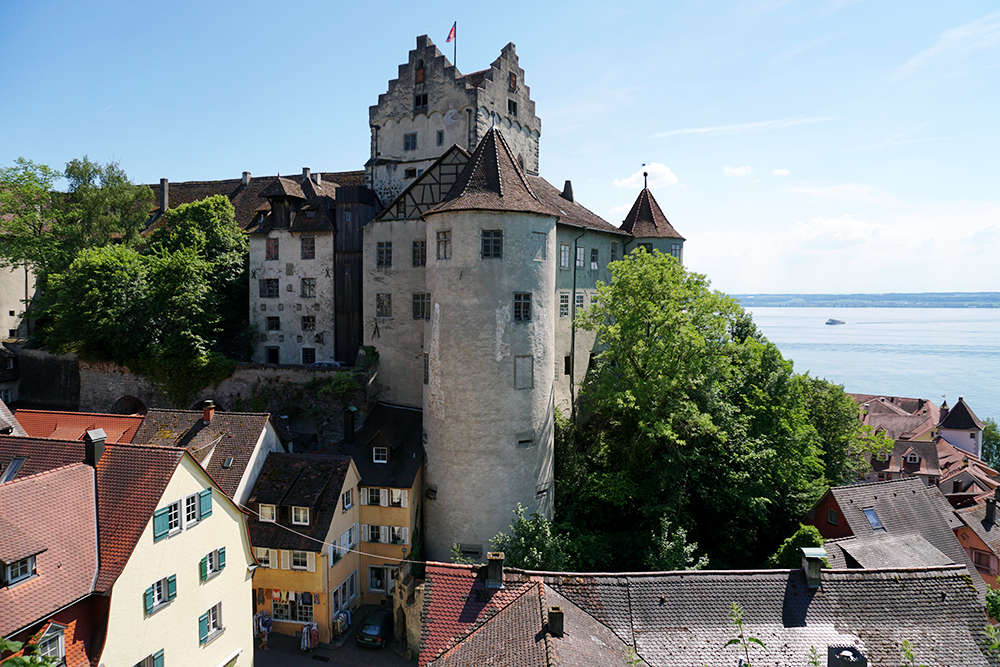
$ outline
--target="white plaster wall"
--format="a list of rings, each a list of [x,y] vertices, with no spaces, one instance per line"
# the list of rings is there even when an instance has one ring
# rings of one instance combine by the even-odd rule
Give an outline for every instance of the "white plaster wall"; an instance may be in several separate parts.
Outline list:
[[[374,345],[379,354],[379,368],[377,378],[380,399],[392,403],[421,408],[423,399],[423,386],[424,320],[414,320],[412,316],[412,299],[415,292],[426,292],[425,267],[412,267],[412,245],[414,240],[426,239],[423,220],[390,220],[369,223],[364,229],[364,340],[366,345]],[[389,318],[376,317],[376,293],[392,293],[393,316]],[[377,266],[377,244],[381,241],[392,241],[393,263],[390,268]],[[433,247],[428,245],[428,262],[433,261]]]
[[[266,347],[278,347],[280,364],[301,364],[301,348],[308,347],[316,348],[316,361],[335,359],[334,315],[333,232],[294,233],[282,228],[266,234],[250,235],[250,323],[257,333],[254,349],[253,361],[260,363],[266,362]],[[277,299],[260,297],[258,280],[264,278],[279,278],[279,295]],[[315,260],[301,260],[301,236],[315,236]],[[277,260],[264,261],[266,238],[279,238],[279,256]],[[312,298],[301,298],[300,278],[316,278],[316,296]],[[302,331],[300,318],[305,315],[316,316],[316,331]],[[281,331],[267,331],[265,319],[269,316],[281,317]],[[323,343],[314,342],[317,334],[323,334]]]
[[[213,486],[213,513],[191,527],[154,543],[151,517],[121,575],[113,586],[106,643],[100,662],[109,667],[134,665],[145,657],[163,649],[165,664],[215,667],[239,651],[239,664],[253,664],[252,617],[253,613],[252,580],[248,567],[253,561],[243,516],[189,456],[184,456],[156,508]],[[175,574],[177,578],[177,597],[147,617],[144,612],[143,591],[156,581]],[[199,617],[221,600],[224,631],[206,645],[199,645]],[[226,566],[218,575],[205,582],[200,581],[199,561],[209,552],[222,546],[226,547]]]
[[[538,215],[484,212],[431,214],[425,219],[428,248],[427,286],[432,295],[432,319],[425,324],[430,358],[430,383],[424,387],[424,425],[428,435],[426,485],[436,488],[436,499],[426,501],[427,551],[429,558],[447,558],[453,543],[476,544],[487,551],[491,537],[509,528],[517,502],[550,518],[552,510],[553,432],[554,395],[551,371],[554,363],[555,219]],[[481,229],[504,229],[504,259],[481,259]],[[514,366],[517,355],[533,359],[534,388],[515,389]],[[530,323],[513,321],[513,292],[532,292],[532,317]],[[438,261],[431,252],[438,230],[452,231],[452,258]],[[531,255],[531,232],[547,233],[546,260],[536,262]],[[525,436],[534,439],[531,446],[519,446],[518,441]],[[537,487],[548,484],[549,492],[536,496]]]
[[[939,429],[939,435],[951,444],[956,447],[972,454],[980,458],[982,457],[982,451],[981,432],[977,431],[944,429]]]

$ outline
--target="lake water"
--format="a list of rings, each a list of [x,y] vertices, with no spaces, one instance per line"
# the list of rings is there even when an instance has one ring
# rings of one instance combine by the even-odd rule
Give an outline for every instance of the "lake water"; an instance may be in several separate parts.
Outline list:
[[[936,308],[826,308],[758,307],[748,308],[758,328],[794,365],[796,370],[840,384],[849,392],[927,398],[940,405],[943,394],[951,406],[962,396],[980,419],[991,417],[1000,421],[1000,309]],[[825,325],[829,318],[844,320],[844,325]]]

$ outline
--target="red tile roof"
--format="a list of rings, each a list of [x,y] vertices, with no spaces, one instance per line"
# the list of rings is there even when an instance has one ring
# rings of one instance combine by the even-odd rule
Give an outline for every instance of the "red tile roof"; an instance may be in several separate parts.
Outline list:
[[[118,415],[21,409],[14,412],[14,416],[30,437],[66,440],[82,440],[87,431],[100,428],[106,432],[106,443],[130,442],[143,420],[142,415]]]
[[[6,636],[42,619],[71,603],[89,594],[98,565],[94,469],[82,463],[76,463],[0,484],[0,507],[4,511],[0,521],[0,559],[8,564],[34,554],[37,575],[20,583],[0,589],[0,635]]]
[[[959,399],[955,406],[949,410],[944,418],[939,425],[939,428],[961,430],[983,430],[985,427],[984,423],[979,419],[965,402],[963,397],[959,397]]]
[[[640,193],[632,208],[620,227],[620,229],[638,238],[675,238],[683,240],[682,236],[674,229],[665,216],[649,190],[644,188]]]

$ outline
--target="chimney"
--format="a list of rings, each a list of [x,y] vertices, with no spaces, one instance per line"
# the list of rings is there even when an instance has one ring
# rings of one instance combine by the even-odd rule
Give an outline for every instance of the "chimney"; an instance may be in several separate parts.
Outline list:
[[[806,577],[808,587],[812,589],[819,588],[821,584],[821,577],[820,575],[823,564],[823,560],[827,557],[827,553],[823,548],[815,547],[801,547],[803,553],[802,568]]]
[[[246,188],[249,184],[251,179],[251,172],[245,170],[242,175],[242,187]]]
[[[318,172],[314,174],[313,175],[313,179],[316,184],[320,186],[322,186],[322,174]]]
[[[355,428],[355,414],[358,409],[354,406],[346,406],[343,410],[344,436],[344,442],[350,444],[354,442]]]
[[[105,448],[106,434],[103,429],[98,428],[87,432],[84,437],[85,447],[85,463],[95,467],[102,456]]]
[[[165,213],[169,207],[169,182],[167,178],[160,178],[160,192],[159,205],[161,213]]]
[[[996,497],[986,499],[986,511],[985,520],[988,526],[992,526],[996,521],[996,513],[997,501]]]
[[[215,406],[213,400],[207,400],[203,406],[203,425],[209,425],[213,418],[215,410]]]
[[[571,181],[566,179],[564,189],[560,196],[564,199],[570,202],[574,202],[574,199]]]
[[[303,167],[302,172],[303,181],[312,180],[311,177],[311,169],[307,167]]]
[[[548,629],[550,634],[556,637],[562,637],[564,632],[564,613],[560,606],[550,606],[548,610]]]
[[[486,587],[489,589],[504,589],[504,575],[503,568],[505,557],[505,552],[487,552],[487,576]]]

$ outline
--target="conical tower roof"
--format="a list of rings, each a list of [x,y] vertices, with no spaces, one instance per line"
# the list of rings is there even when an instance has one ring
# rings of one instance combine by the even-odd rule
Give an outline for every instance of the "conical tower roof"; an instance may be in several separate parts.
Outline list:
[[[519,166],[499,129],[493,126],[487,133],[474,152],[453,186],[438,205],[430,210],[428,214],[450,211],[465,211],[469,210],[515,212],[524,212],[559,217],[558,212],[545,205],[533,191],[525,175]]]
[[[983,422],[978,418],[965,402],[963,397],[959,397],[958,401],[954,407],[950,409],[939,425],[939,428],[961,430],[972,430],[974,429],[983,430],[985,426]]]
[[[635,238],[668,238],[685,239],[672,226],[665,216],[648,188],[644,188],[640,193],[632,208],[620,227],[621,230],[631,233]]]

